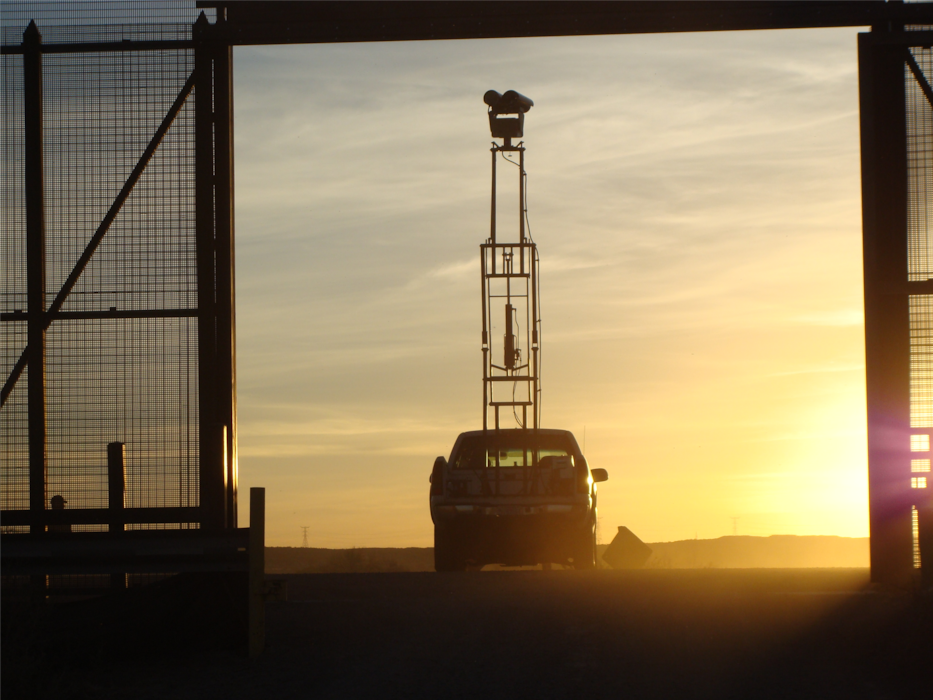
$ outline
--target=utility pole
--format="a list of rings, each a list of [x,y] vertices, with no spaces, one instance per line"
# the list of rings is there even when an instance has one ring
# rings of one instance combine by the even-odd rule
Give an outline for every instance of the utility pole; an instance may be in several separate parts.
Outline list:
[[[308,535],[309,526],[302,526],[303,533],[302,548],[309,548]]]
[[[737,526],[739,518],[739,516],[732,516],[731,518],[733,522],[733,536],[737,536],[738,532],[738,528]]]

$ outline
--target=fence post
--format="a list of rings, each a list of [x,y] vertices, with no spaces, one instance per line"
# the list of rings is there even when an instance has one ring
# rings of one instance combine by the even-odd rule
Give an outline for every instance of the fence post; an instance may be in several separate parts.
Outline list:
[[[121,442],[113,442],[108,444],[107,449],[108,483],[108,511],[109,532],[112,534],[126,530],[124,517],[126,482],[125,465],[125,444]],[[126,573],[111,573],[111,589],[126,589]]]
[[[28,329],[28,385],[27,389],[29,445],[29,507],[32,514],[31,532],[35,534],[46,531],[42,516],[46,506],[46,431],[45,359],[46,313],[45,303],[46,267],[44,201],[43,114],[42,63],[41,36],[34,21],[30,23],[23,36],[25,172],[26,226],[26,254]]]

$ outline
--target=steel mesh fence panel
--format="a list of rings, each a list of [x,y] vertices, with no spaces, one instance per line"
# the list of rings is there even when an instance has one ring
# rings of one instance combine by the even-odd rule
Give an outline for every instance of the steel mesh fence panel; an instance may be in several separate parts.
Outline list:
[[[933,205],[933,114],[930,103],[910,69],[905,66],[905,80],[907,131],[908,195],[908,268],[910,281],[923,281],[933,277],[933,241],[929,240],[933,232],[930,227]],[[933,75],[933,50],[915,48],[910,50],[921,72],[928,77]]]
[[[930,239],[933,234],[930,227],[933,211],[933,107],[920,82],[925,78],[928,87],[930,78],[933,74],[933,51],[928,48],[911,48],[914,66],[908,66],[905,75],[908,209],[907,214],[908,256],[908,280],[921,281],[933,278],[933,244]],[[910,330],[910,422],[913,429],[933,427],[933,295],[910,296],[909,302]],[[911,530],[913,567],[921,567],[919,512],[915,504],[911,509]],[[915,472],[929,468],[927,460],[911,460],[910,488],[925,486],[925,478],[916,476]],[[914,75],[916,68],[921,75]]]
[[[198,506],[198,362],[194,179],[194,95],[190,95],[80,277],[48,330],[46,351],[47,499],[62,494],[69,508],[104,508],[108,506],[107,443],[117,441],[126,443],[126,506],[131,507]],[[43,54],[43,105],[46,243],[46,307],[53,301],[194,69],[193,49],[55,53]],[[45,44],[147,40],[188,40],[198,12],[192,2],[4,4],[3,44],[19,44],[29,19],[36,18]],[[26,310],[26,243],[23,156],[24,148],[22,55],[4,55],[3,62],[2,111],[2,276],[0,309],[5,315]],[[2,508],[6,510],[28,509],[28,365],[0,412]],[[2,322],[2,369],[5,381],[27,344],[25,319]],[[155,523],[131,526],[136,529],[167,526]],[[99,530],[107,527],[87,525],[72,530]],[[24,529],[4,527],[4,533]]]
[[[26,238],[24,188],[23,182],[24,122],[22,57],[3,54],[0,58],[3,79],[0,101],[2,116],[0,120],[0,191],[2,195],[0,206],[2,233],[0,240],[0,312],[7,313],[26,310]],[[28,509],[28,424],[26,388],[28,380],[28,366],[0,412],[0,476],[3,485],[0,501],[3,509]],[[24,322],[0,323],[0,369],[4,382],[27,342],[27,328]]]
[[[49,441],[49,494],[61,492],[73,507],[106,507],[106,444],[116,440],[127,444],[127,503],[136,506],[196,505],[197,376],[195,319],[185,317],[57,321],[49,332],[47,370]],[[193,69],[192,51],[53,55],[46,72],[57,80],[45,89],[53,97],[46,110],[46,173],[50,211],[49,229],[57,232],[48,248],[48,295],[56,294]],[[194,234],[193,108],[186,103],[63,307],[63,312],[181,312],[196,308],[196,268]]]
[[[908,272],[910,281],[923,281],[933,277],[933,248],[931,222],[933,215],[933,110],[928,99],[910,68],[905,65],[906,133],[907,139],[908,191],[907,231],[908,239]],[[910,392],[911,398],[910,419],[912,428],[933,428],[933,295],[911,295],[909,302],[910,326]],[[917,65],[926,77],[933,75],[933,51],[914,47],[911,52]]]
[[[66,320],[53,325],[47,337],[48,494],[62,494],[73,508],[107,508],[107,443],[117,441],[126,443],[127,507],[197,506],[197,419],[196,332],[190,319]]]
[[[88,25],[104,31],[111,31],[122,26],[132,26],[137,31],[144,27],[151,32],[160,32],[168,28],[173,31],[182,26],[184,34],[173,38],[185,39],[190,38],[188,30],[202,11],[193,0],[55,0],[37,1],[3,0],[0,4],[3,20],[3,44],[18,44],[21,40],[23,31],[32,19],[36,22],[47,41],[63,41],[61,35],[48,33],[57,30],[70,31],[77,27],[83,28],[74,34],[73,42],[93,40],[86,37]],[[214,9],[206,7],[203,11],[212,22],[216,14]]]
[[[909,301],[910,327],[910,375],[911,395],[910,418],[912,428],[933,428],[933,295],[911,295]]]
[[[45,155],[47,250],[47,294],[54,298],[123,185],[192,70],[194,61],[190,51],[98,53],[94,54],[56,54],[44,56]],[[171,243],[190,216],[185,207],[191,178],[194,157],[185,151],[193,132],[193,111],[186,105],[164,140],[64,306],[63,311],[107,310],[116,301],[135,303],[142,296],[156,302],[161,288],[172,283],[179,272],[169,269],[173,251],[161,251],[163,241],[153,233],[166,225],[165,242]],[[168,280],[159,279],[159,274],[169,274]]]

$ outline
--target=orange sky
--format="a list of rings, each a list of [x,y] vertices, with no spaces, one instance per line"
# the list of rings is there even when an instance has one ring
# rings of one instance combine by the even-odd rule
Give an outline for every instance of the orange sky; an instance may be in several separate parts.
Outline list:
[[[431,546],[426,482],[435,455],[448,453],[458,432],[481,426],[481,374],[478,246],[488,234],[489,134],[482,97],[486,89],[517,89],[536,101],[525,124],[531,229],[541,254],[543,341],[543,426],[573,429],[592,466],[608,468],[611,480],[600,487],[600,525],[605,541],[623,524],[647,541],[710,537],[738,533],[867,536],[867,503],[856,48],[855,29],[236,49],[236,176],[240,488],[267,487],[267,543],[297,546],[307,525],[312,546]]]

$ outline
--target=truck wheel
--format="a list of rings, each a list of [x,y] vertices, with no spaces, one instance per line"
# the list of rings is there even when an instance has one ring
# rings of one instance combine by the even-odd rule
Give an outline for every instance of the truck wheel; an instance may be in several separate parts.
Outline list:
[[[593,570],[597,568],[596,555],[596,540],[595,525],[591,525],[580,539],[577,550],[575,551],[573,565],[574,569],[581,570]]]
[[[464,571],[466,566],[459,550],[458,544],[452,534],[439,525],[435,525],[434,534],[434,563],[436,572],[443,572]]]

